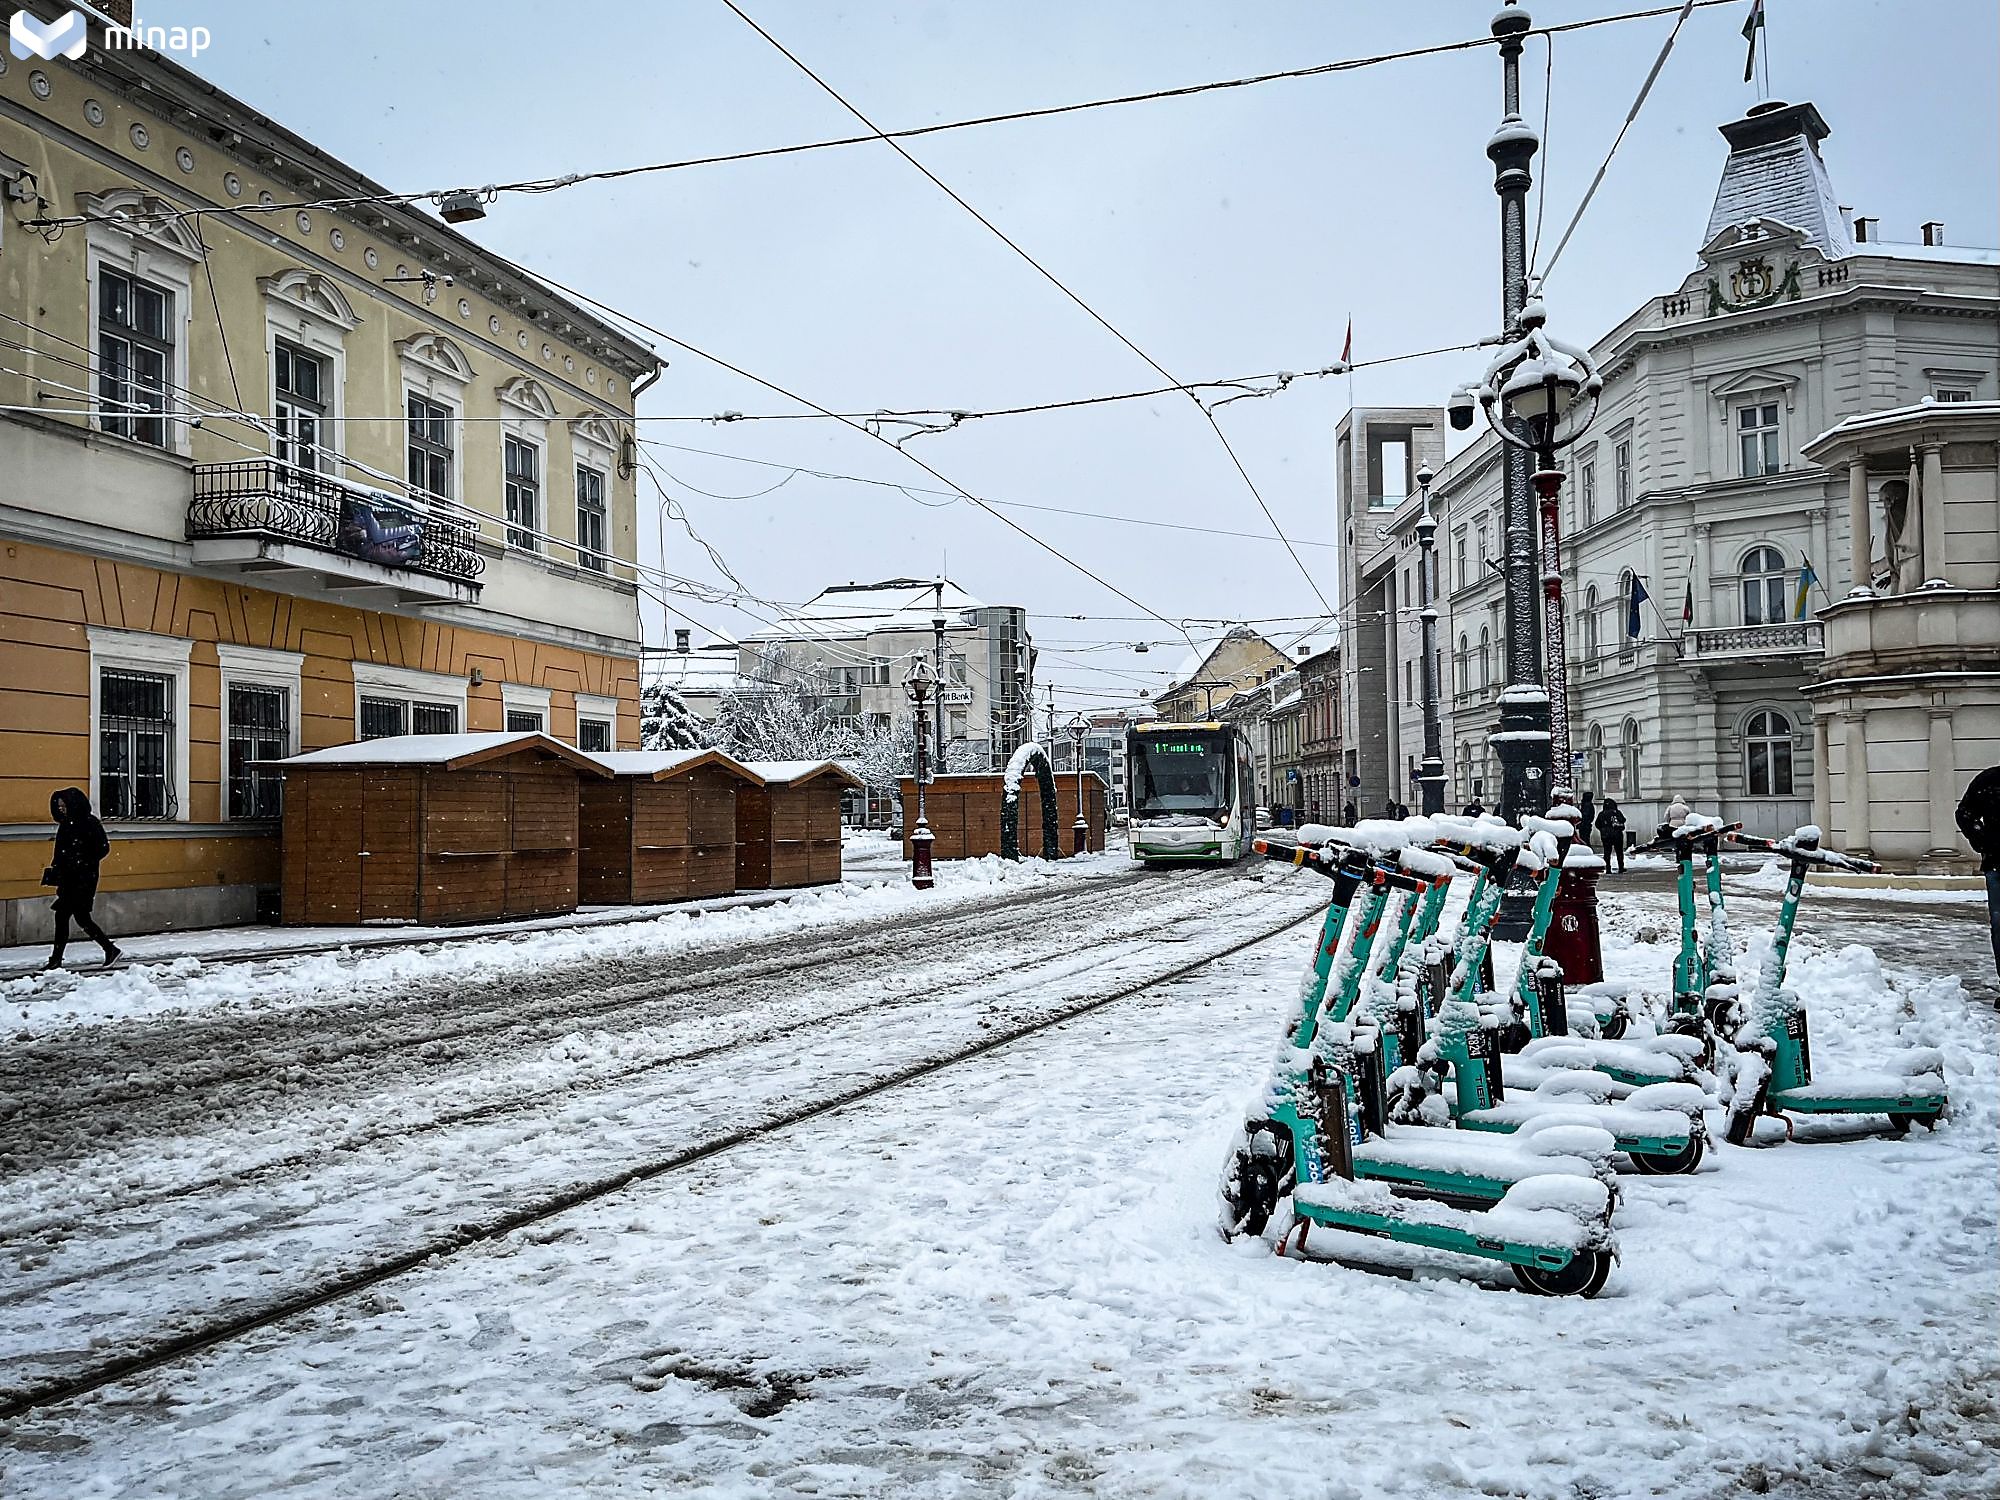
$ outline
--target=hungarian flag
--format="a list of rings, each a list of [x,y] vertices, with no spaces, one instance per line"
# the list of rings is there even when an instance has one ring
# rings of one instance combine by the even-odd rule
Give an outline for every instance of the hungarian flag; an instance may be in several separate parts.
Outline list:
[[[1347,324],[1346,333],[1340,358],[1340,363],[1344,368],[1351,366],[1352,340],[1352,319],[1350,314]]]
[[[1802,558],[1802,565],[1799,576],[1794,606],[1794,619],[1802,621],[1808,617],[1809,609],[1809,591],[1818,581],[1816,573],[1808,558]]]
[[[1763,0],[1752,0],[1751,11],[1742,29],[1742,33],[1748,45],[1743,82],[1747,83],[1752,80],[1756,55],[1757,33],[1765,27],[1765,14]]]
[[[1635,572],[1632,576],[1631,591],[1629,596],[1626,632],[1628,638],[1639,639],[1643,633],[1640,606],[1650,597]]]
[[[1684,628],[1691,627],[1694,616],[1694,583],[1691,575],[1687,587],[1682,615],[1682,621]]]

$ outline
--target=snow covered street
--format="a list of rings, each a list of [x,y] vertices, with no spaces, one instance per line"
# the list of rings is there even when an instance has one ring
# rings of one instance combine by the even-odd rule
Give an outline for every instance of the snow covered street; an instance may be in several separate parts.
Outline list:
[[[1315,912],[1326,882],[1265,867],[1159,876],[1104,860],[993,877],[945,867],[945,912],[920,919],[902,892],[855,897],[881,921],[837,926],[811,906],[662,946],[574,951],[558,933],[518,940],[511,963],[319,973],[254,1000],[231,988],[145,1004],[154,1017],[33,1024],[8,1049],[0,1137],[0,1384],[16,1394],[460,1234],[467,1247],[97,1391],[17,1415],[0,1438],[0,1482],[9,1496],[774,1495],[1432,1496],[1989,1495],[2000,1472],[1996,1019],[1961,987],[1950,952],[1849,946],[1847,928],[1803,918],[1792,965],[1827,1068],[1913,1043],[1943,1048],[1953,1111],[1937,1132],[1889,1138],[1856,1121],[1760,1151],[1718,1146],[1694,1178],[1621,1178],[1620,1263],[1597,1301],[1520,1296],[1500,1267],[1320,1233],[1312,1248],[1402,1268],[1409,1281],[1221,1242],[1213,1223],[1223,1153],[1276,1043],[1313,930],[1300,925],[1073,1020],[491,1238],[464,1232],[526,1202],[700,1147],[1202,959]],[[1671,960],[1671,897],[1606,891],[1606,967],[1662,986]],[[1926,906],[1920,916],[1970,951],[1981,912]],[[1739,931],[1754,954],[1769,910],[1746,901]],[[1874,899],[1885,932],[1910,915]]]

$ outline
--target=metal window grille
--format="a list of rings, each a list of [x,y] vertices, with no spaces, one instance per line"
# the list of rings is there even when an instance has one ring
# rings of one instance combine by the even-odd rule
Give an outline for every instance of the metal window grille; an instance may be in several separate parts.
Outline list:
[[[458,711],[456,705],[435,703],[414,702],[410,706],[411,732],[415,734],[449,734],[458,732]]]
[[[539,733],[544,729],[543,714],[534,711],[508,710],[505,719],[506,730],[510,733]]]
[[[100,773],[97,799],[102,815],[113,819],[170,819],[177,816],[172,760],[174,737],[174,678],[164,675],[107,668],[100,673],[99,696]]]
[[[576,552],[579,565],[601,572],[606,571],[605,542],[606,509],[604,491],[604,473],[581,464],[576,471]]]
[[[586,752],[607,752],[612,749],[610,724],[601,719],[581,718],[578,727],[578,748]]]
[[[526,550],[539,550],[539,540],[535,534],[539,529],[539,450],[529,442],[510,436],[504,442],[505,510],[508,524],[507,545]]]
[[[289,691],[282,686],[230,684],[227,705],[228,808],[231,819],[277,818],[282,814],[281,774],[258,763],[280,759],[289,752]]]
[[[452,414],[448,408],[415,394],[408,394],[407,401],[407,478],[411,489],[449,499],[454,456],[452,441]]]
[[[100,423],[102,430],[158,447],[167,447],[166,395],[174,365],[172,333],[173,293],[107,268],[99,272],[99,375]]]
[[[364,697],[360,700],[358,719],[359,738],[363,740],[399,736],[408,732],[408,704],[402,700]]]

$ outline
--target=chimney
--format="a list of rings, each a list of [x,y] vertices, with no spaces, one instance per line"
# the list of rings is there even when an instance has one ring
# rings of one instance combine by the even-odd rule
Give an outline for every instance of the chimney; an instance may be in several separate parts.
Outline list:
[[[1879,219],[1871,217],[1857,217],[1854,221],[1854,238],[1856,243],[1866,243],[1879,241]]]
[[[1927,246],[1940,246],[1944,245],[1944,225],[1942,221],[1926,221],[1921,227],[1922,243]]]
[[[691,653],[691,631],[687,629],[675,629],[675,652],[684,655]]]

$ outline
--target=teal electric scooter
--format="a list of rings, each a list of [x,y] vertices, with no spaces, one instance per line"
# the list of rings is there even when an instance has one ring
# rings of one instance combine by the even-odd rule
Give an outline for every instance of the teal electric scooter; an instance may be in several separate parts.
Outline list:
[[[1726,1138],[1734,1145],[1750,1144],[1758,1114],[1886,1114],[1894,1131],[1903,1132],[1914,1122],[1932,1128],[1948,1106],[1939,1051],[1928,1048],[1910,1049],[1894,1071],[1814,1079],[1805,1006],[1796,993],[1784,987],[1789,949],[1806,874],[1813,866],[1871,873],[1881,868],[1872,862],[1820,847],[1820,829],[1807,825],[1781,841],[1732,832],[1731,841],[1787,859],[1790,873],[1770,949],[1765,953],[1743,1028],[1737,1035],[1738,1067]]]

